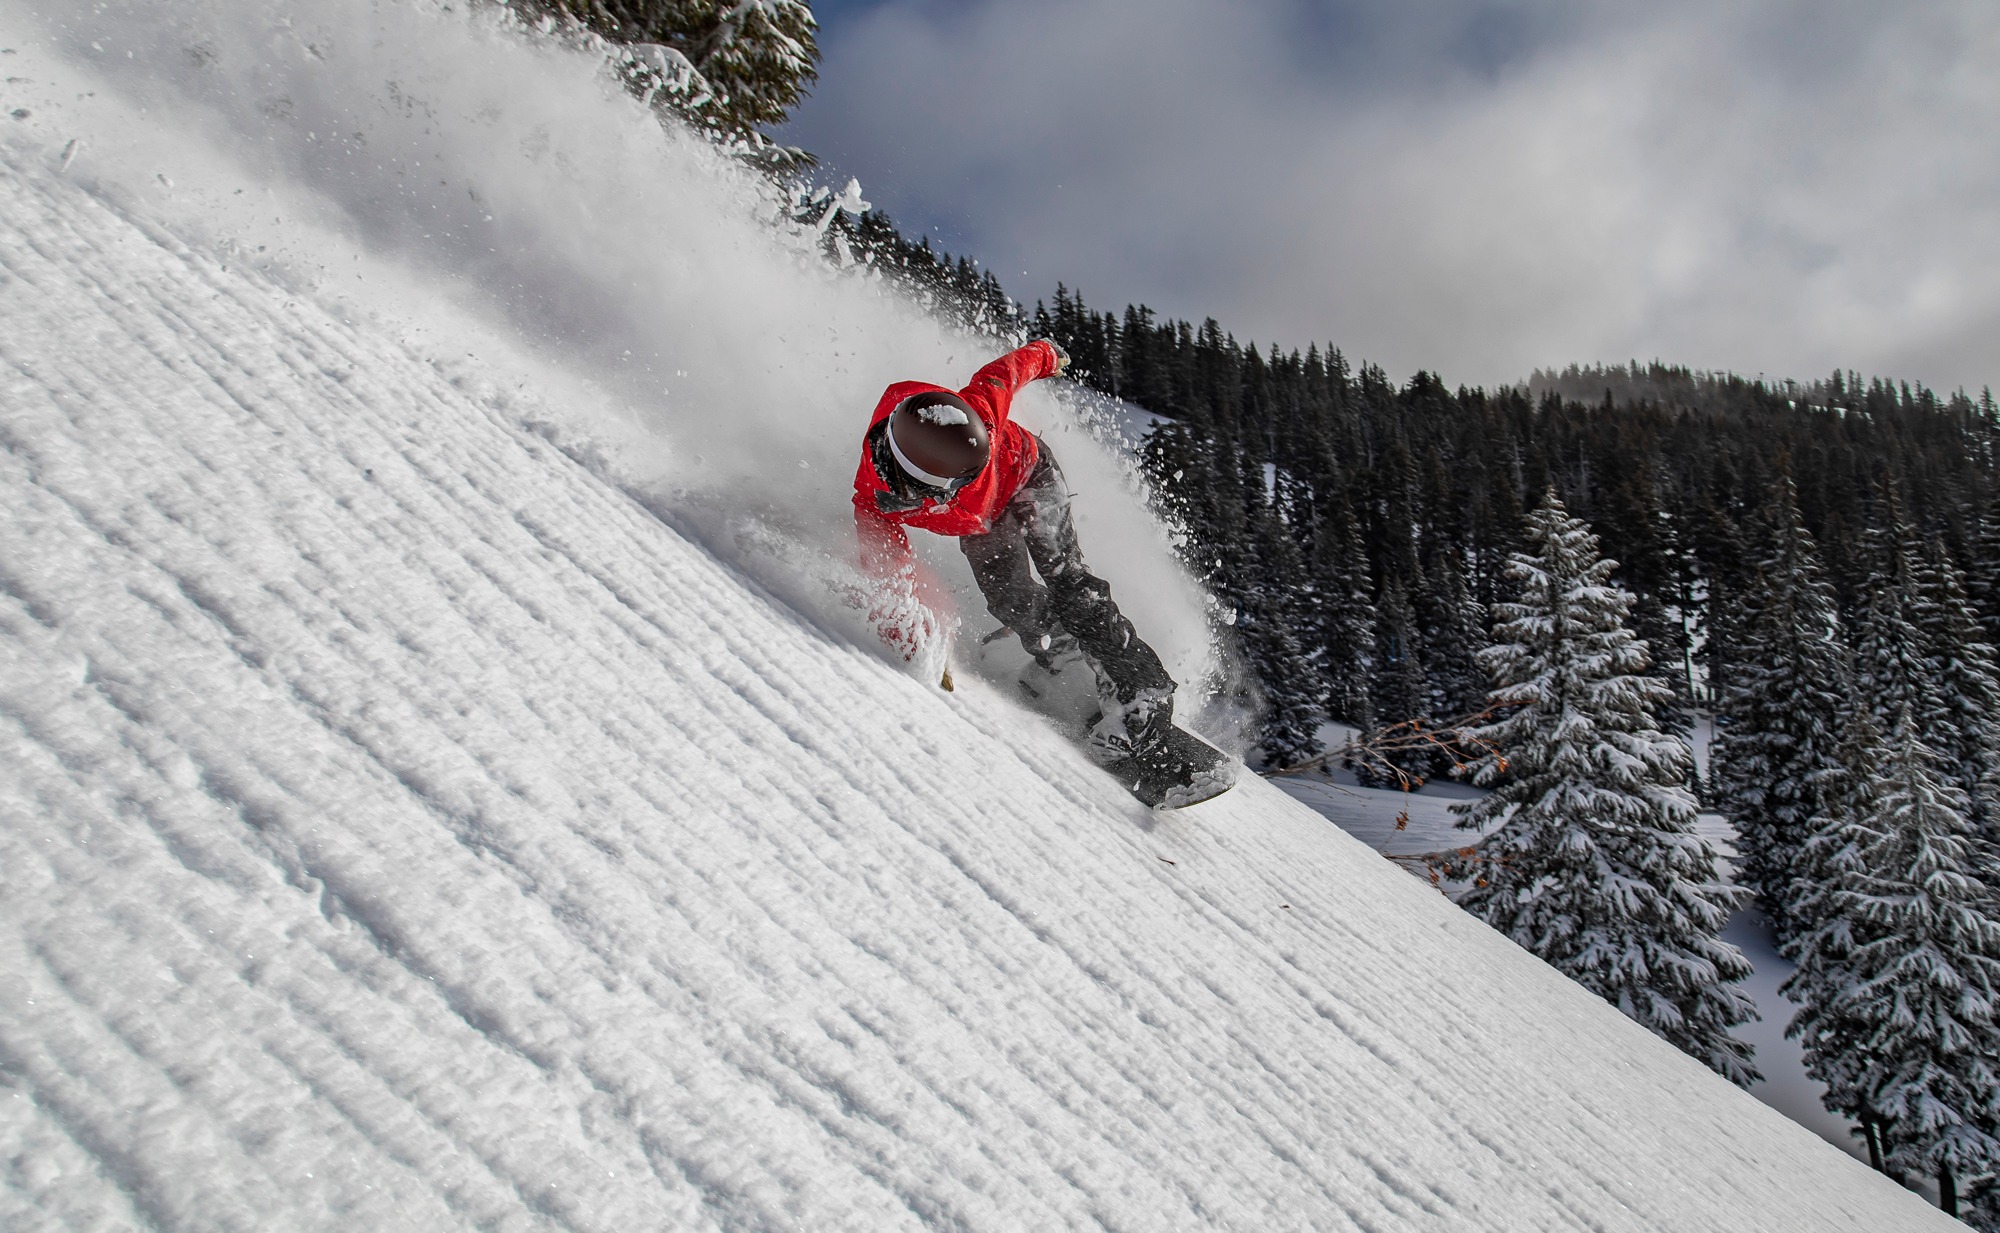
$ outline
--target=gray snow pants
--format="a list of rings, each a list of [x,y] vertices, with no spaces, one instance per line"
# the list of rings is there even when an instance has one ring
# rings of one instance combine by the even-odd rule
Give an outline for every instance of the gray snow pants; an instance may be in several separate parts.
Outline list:
[[[1028,653],[1042,660],[1069,634],[1114,688],[1120,702],[1130,702],[1142,691],[1173,691],[1174,683],[1159,659],[1112,600],[1108,583],[1087,571],[1071,519],[1068,493],[1059,467],[1047,445],[1040,442],[1039,460],[1026,484],[1000,513],[988,534],[961,537],[959,543],[993,616],[1013,630]]]

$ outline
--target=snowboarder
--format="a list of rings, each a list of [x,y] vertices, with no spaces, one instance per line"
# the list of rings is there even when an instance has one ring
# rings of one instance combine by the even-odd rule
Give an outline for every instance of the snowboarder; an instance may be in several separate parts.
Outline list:
[[[1061,470],[1046,443],[1010,419],[1011,400],[1021,387],[1065,370],[1069,357],[1055,342],[1043,338],[987,364],[957,393],[926,382],[898,382],[882,395],[865,434],[853,498],[864,569],[887,585],[903,587],[931,610],[940,603],[935,589],[918,575],[905,527],[956,537],[992,615],[1013,631],[1043,671],[1054,675],[1086,661],[1096,672],[1101,713],[1084,742],[1093,759],[1108,766],[1158,747],[1171,730],[1175,681],[1112,600],[1108,583],[1088,571],[1080,553]],[[877,616],[884,640],[912,658],[920,635],[885,610]]]

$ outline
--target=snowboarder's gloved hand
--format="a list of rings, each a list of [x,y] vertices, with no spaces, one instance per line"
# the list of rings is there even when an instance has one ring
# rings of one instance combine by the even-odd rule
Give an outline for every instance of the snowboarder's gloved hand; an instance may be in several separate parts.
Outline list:
[[[1066,351],[1052,338],[1044,338],[1039,341],[1046,344],[1053,352],[1057,360],[1057,373],[1065,372],[1070,365],[1070,358]]]
[[[948,592],[929,570],[913,563],[898,570],[895,574],[876,583],[866,598],[871,622],[884,643],[908,663],[929,652],[941,652],[948,647],[957,625],[956,614]]]

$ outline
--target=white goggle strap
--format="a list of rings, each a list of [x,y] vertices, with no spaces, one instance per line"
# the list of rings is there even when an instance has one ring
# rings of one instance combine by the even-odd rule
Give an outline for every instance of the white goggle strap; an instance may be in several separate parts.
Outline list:
[[[897,443],[892,420],[886,433],[892,454],[899,466],[909,475],[934,487],[947,489],[963,484],[964,479],[939,477],[919,467],[906,456]]]

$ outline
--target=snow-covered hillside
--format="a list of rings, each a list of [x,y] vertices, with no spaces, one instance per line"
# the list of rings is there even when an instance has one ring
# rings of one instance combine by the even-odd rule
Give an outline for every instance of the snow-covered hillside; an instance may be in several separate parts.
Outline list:
[[[906,371],[968,372],[954,340],[856,285],[827,281],[734,207],[753,200],[714,159],[658,139],[572,55],[525,51],[460,13],[332,0],[314,5],[186,4],[167,39],[141,6],[48,19],[0,7],[13,126],[0,131],[0,1008],[0,1227],[12,1229],[1106,1229],[1883,1230],[1957,1226],[1624,1020],[1278,790],[1256,781],[1181,815],[1151,815],[982,681],[947,695],[889,665],[819,593],[836,572],[810,528],[845,517],[835,463],[877,387]],[[457,171],[396,198],[284,150],[302,113],[344,111],[377,157],[403,133],[512,122],[492,78],[533,108],[623,134],[621,177],[680,197],[644,231],[561,232],[561,185],[612,175],[581,142],[561,175],[485,184],[476,199],[512,237],[508,258],[411,222],[471,200]],[[775,399],[819,391],[775,477],[744,469]],[[404,71],[421,35],[440,70],[420,98]],[[282,49],[222,87],[235,41]],[[1100,538],[1117,541],[1138,507],[1101,495]],[[1168,578],[1143,614],[1184,621],[1189,606]],[[618,369],[651,329],[648,378]],[[415,104],[361,117],[368,90]],[[729,503],[761,477],[783,500]],[[751,391],[697,367],[721,357]],[[336,9],[334,38],[297,32]]]

